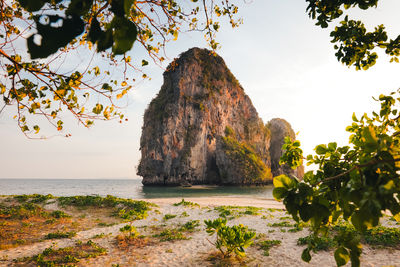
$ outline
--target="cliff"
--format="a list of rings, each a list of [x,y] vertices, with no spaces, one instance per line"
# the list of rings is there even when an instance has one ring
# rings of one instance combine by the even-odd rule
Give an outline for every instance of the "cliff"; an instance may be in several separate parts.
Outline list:
[[[271,183],[273,174],[285,172],[294,173],[275,164],[279,159],[281,152],[277,147],[283,142],[283,138],[288,134],[292,137],[293,131],[288,123],[281,119],[273,120],[265,126],[242,87],[227,67],[222,58],[205,49],[192,48],[171,63],[164,75],[164,82],[158,94],[151,102],[145,112],[140,147],[142,156],[138,168],[138,175],[143,176],[143,185],[222,184],[262,184]],[[284,127],[278,127],[282,121],[286,122]],[[302,174],[300,169],[297,174]]]

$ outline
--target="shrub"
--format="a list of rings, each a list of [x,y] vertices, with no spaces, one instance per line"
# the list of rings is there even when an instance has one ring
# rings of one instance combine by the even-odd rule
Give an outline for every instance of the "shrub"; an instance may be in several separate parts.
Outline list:
[[[62,232],[58,231],[56,232],[47,234],[45,237],[45,239],[55,239],[70,238],[76,236],[76,232]]]
[[[257,244],[261,250],[262,249],[264,252],[264,256],[269,256],[269,251],[273,246],[277,246],[281,244],[281,241],[279,240],[266,240],[262,241]]]
[[[163,218],[164,220],[168,220],[176,217],[178,215],[169,214],[165,214]]]
[[[175,206],[179,206],[181,205],[186,207],[190,206],[188,207],[199,207],[199,204],[193,202],[187,201],[186,201],[182,198],[181,202],[176,203],[172,204]]]
[[[215,244],[216,248],[220,250],[224,258],[229,257],[233,253],[240,257],[244,257],[245,253],[244,249],[251,245],[256,235],[256,233],[252,231],[248,231],[248,229],[242,225],[226,226],[226,219],[218,218],[214,220],[205,220],[206,230],[209,235],[217,234],[217,238]]]

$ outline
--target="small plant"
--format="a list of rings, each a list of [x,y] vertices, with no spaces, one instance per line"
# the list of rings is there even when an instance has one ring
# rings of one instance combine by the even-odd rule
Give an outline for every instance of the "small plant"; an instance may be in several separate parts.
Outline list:
[[[181,205],[187,207],[200,207],[200,205],[196,203],[188,201],[186,201],[182,198],[181,202],[176,203],[172,204],[175,206],[179,206]]]
[[[269,251],[271,247],[277,246],[281,244],[281,241],[279,240],[265,240],[260,242],[256,244],[260,249],[264,251],[264,256],[269,256]]]
[[[327,237],[323,236],[319,237],[320,236],[310,235],[308,236],[299,238],[297,242],[298,245],[308,245],[311,249],[314,252],[322,250],[328,250],[335,247],[337,244],[334,240],[334,239],[328,236]]]
[[[196,230],[194,229],[200,225],[200,224],[199,220],[192,220],[187,222],[179,228],[179,230],[184,231],[192,232]]]
[[[92,239],[97,239],[106,237],[106,234],[104,233],[99,233],[101,234],[97,234],[93,236],[92,235]]]
[[[137,230],[135,226],[131,225],[126,225],[121,228],[120,229],[121,232],[126,233],[127,233],[130,238],[135,238],[139,236],[139,232]]]
[[[268,224],[268,226],[273,227],[292,227],[296,226],[287,221],[281,221],[283,222]]]
[[[60,210],[55,210],[57,211],[53,211],[49,214],[53,217],[56,218],[67,218],[72,217],[66,213],[65,212]]]
[[[178,215],[169,214],[165,214],[163,218],[164,220],[168,220],[176,217]]]
[[[248,230],[247,228],[242,225],[226,226],[226,219],[218,218],[214,220],[205,220],[204,222],[206,225],[206,230],[209,235],[216,233],[217,237],[216,241],[214,244],[216,247],[222,254],[224,258],[230,257],[233,252],[239,257],[244,257],[245,253],[244,249],[251,245],[257,233]]]
[[[161,233],[153,235],[153,237],[155,237],[159,238],[161,242],[177,240],[185,240],[190,239],[187,237],[181,232],[177,229],[172,229],[166,228],[168,229],[164,229]]]
[[[180,215],[180,217],[189,217],[189,214],[185,211],[181,213],[183,214]]]
[[[25,195],[20,195],[14,196],[14,200],[15,198],[19,203],[26,202],[29,200],[30,203],[42,203],[50,199],[54,199],[55,198],[53,195],[49,194],[45,195],[37,194],[28,195],[24,194]]]
[[[51,247],[46,249],[41,253],[35,256],[31,257],[24,258],[20,261],[26,262],[30,267],[29,263],[33,263],[39,266],[75,266],[73,265],[81,260],[79,259],[88,258],[93,258],[102,255],[106,254],[107,250],[90,240],[85,243],[81,242],[77,242],[74,247],[67,247],[56,249]]]
[[[45,237],[45,239],[55,239],[70,238],[76,236],[76,232],[64,232],[59,231],[52,233],[48,233]]]

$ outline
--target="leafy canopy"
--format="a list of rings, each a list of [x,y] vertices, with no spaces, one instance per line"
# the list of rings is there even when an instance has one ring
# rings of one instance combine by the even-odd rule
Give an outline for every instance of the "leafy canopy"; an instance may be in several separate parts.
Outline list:
[[[380,101],[381,107],[380,112],[374,112],[370,115],[365,114],[358,118],[353,114],[353,123],[345,129],[351,134],[348,146],[339,147],[333,142],[326,145],[318,145],[315,149],[316,155],[307,155],[307,165],[314,164],[318,166],[318,170],[305,173],[303,181],[299,181],[296,177],[290,177],[283,175],[274,178],[274,187],[273,195],[278,200],[283,200],[287,210],[296,221],[310,222],[315,236],[326,234],[330,226],[338,222],[339,218],[349,221],[359,232],[339,231],[335,238],[338,244],[335,254],[336,263],[339,267],[351,260],[353,266],[360,266],[359,257],[361,253],[360,237],[358,233],[364,234],[367,230],[377,226],[381,217],[389,210],[393,214],[395,219],[400,221],[400,111],[398,107],[400,100],[400,90],[387,96],[381,95],[376,101]],[[298,146],[291,142],[290,139],[286,139],[286,151],[282,157],[282,161],[295,169],[303,158],[301,153],[298,153]],[[303,251],[302,258],[307,262],[311,260],[310,251],[314,249],[311,244]]]
[[[337,266],[345,265],[350,259],[352,266],[360,266],[360,259],[361,252],[360,235],[365,235],[371,228],[376,227],[386,211],[390,211],[396,220],[400,221],[400,110],[398,109],[400,100],[400,90],[389,95],[381,95],[375,100],[380,102],[381,106],[380,110],[369,115],[365,114],[358,119],[354,113],[352,117],[353,123],[345,129],[351,133],[348,146],[338,147],[336,142],[315,146],[316,155],[307,155],[307,165],[316,164],[318,170],[306,172],[301,182],[298,178],[282,175],[274,178],[274,197],[278,200],[282,200],[287,210],[296,221],[310,222],[315,240],[327,234],[330,227],[342,218],[352,224],[357,231],[350,231],[340,228],[334,239],[338,246],[334,253]],[[365,70],[374,65],[378,56],[373,50],[378,48],[385,49],[385,53],[391,57],[391,62],[398,62],[400,43],[400,36],[389,40],[383,25],[377,26],[373,32],[368,32],[361,21],[350,20],[347,14],[337,27],[331,32],[337,59],[345,65]],[[346,10],[357,7],[364,10],[378,5],[378,0],[305,0],[308,4],[307,11],[310,17],[316,20],[316,25],[326,28],[333,21],[343,16]],[[280,163],[296,168],[303,160],[299,142],[285,139],[284,150]],[[311,260],[311,251],[316,251],[315,242],[309,242],[301,257],[306,263]]]
[[[8,106],[15,108],[15,119],[25,135],[37,134],[40,130],[40,125],[30,123],[33,115],[41,115],[59,131],[63,130],[63,118],[66,112],[70,112],[79,123],[88,128],[96,119],[107,120],[117,118],[121,122],[124,117],[120,112],[121,101],[137,80],[128,80],[129,76],[140,76],[142,80],[148,78],[143,68],[149,64],[149,59],[158,64],[164,61],[163,50],[169,41],[177,40],[179,33],[189,31],[203,31],[212,50],[219,46],[215,39],[215,34],[220,28],[220,17],[227,16],[232,27],[237,27],[242,20],[233,18],[239,9],[228,0],[216,3],[212,0],[193,0],[185,2],[172,0],[155,1],[151,0],[138,1],[134,0],[8,0],[0,2],[0,66],[4,74],[0,79],[0,93],[3,101],[0,113]],[[92,62],[96,52],[109,64],[109,69],[121,69],[123,80],[111,79],[113,73],[103,66],[101,68]],[[146,51],[147,55],[143,58],[138,57],[133,60],[125,53],[131,50],[135,43]],[[74,62],[75,58],[84,56],[83,66],[67,70],[63,69],[66,62]]]
[[[356,8],[364,10],[378,6],[378,0],[305,0],[308,3],[307,12],[309,16],[317,21],[316,25],[326,29],[330,23],[340,18],[344,18],[334,29],[331,33],[332,41],[335,45],[334,47],[336,51],[335,55],[340,62],[348,66],[353,66],[358,70],[362,69],[366,70],[375,64],[378,56],[375,50],[382,49],[389,56],[391,62],[399,62],[400,48],[400,35],[393,39],[389,38],[384,25],[379,25],[375,27],[373,31],[368,31],[362,21],[350,19],[346,12],[351,9]]]

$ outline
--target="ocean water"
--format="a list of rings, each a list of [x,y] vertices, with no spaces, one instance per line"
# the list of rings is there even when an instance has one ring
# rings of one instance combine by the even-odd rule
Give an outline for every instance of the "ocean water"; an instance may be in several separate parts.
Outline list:
[[[39,194],[51,194],[55,196],[92,195],[98,195],[102,196],[111,195],[124,198],[139,199],[165,198],[176,197],[199,197],[222,196],[250,197],[268,199],[273,199],[272,194],[273,186],[258,186],[250,187],[228,186],[204,186],[182,187],[144,187],[139,179],[0,179],[0,195]]]

